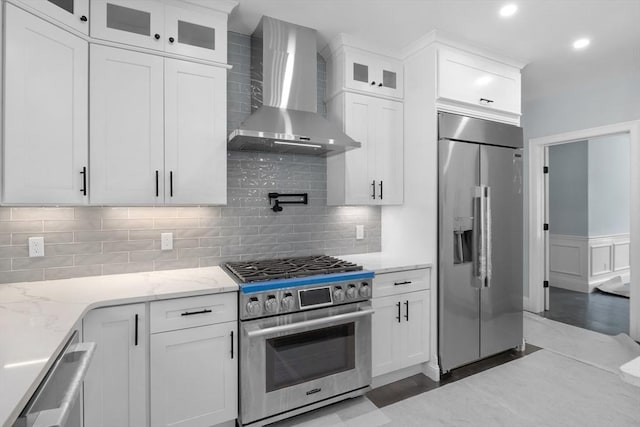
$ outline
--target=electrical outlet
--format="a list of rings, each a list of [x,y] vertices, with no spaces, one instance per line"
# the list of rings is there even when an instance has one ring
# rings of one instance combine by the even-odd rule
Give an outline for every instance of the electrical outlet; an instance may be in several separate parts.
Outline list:
[[[31,237],[28,239],[29,245],[29,257],[44,257],[44,237]]]
[[[364,239],[364,225],[356,225],[356,238],[357,240],[361,240]]]
[[[173,248],[173,234],[171,233],[161,233],[161,250],[172,250]]]

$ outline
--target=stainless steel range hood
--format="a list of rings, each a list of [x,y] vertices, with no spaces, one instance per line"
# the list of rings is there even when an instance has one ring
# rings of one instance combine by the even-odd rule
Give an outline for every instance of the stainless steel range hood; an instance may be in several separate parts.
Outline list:
[[[317,113],[317,63],[316,34],[315,30],[263,16],[252,36],[251,79],[252,97],[252,114],[240,126],[229,135],[228,149],[238,151],[263,151],[319,155],[324,156],[340,153],[353,148],[359,148],[361,144],[345,134],[338,125],[330,122]]]

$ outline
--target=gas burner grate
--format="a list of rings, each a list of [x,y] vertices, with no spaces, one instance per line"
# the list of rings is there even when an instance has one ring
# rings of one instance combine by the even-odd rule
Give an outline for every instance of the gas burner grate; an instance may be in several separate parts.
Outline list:
[[[243,283],[309,276],[315,275],[356,271],[362,270],[362,266],[333,257],[322,255],[316,256],[297,257],[289,258],[226,263],[225,267],[230,271]]]

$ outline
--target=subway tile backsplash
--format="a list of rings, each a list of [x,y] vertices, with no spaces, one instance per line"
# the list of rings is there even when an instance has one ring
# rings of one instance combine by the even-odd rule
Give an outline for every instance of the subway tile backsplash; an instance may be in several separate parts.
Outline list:
[[[56,279],[218,265],[224,261],[316,254],[339,255],[379,251],[381,246],[381,213],[379,207],[327,207],[326,202],[326,159],[318,157],[268,153],[228,152],[228,202],[227,206],[168,207],[0,207],[0,283]],[[233,129],[250,114],[250,37],[229,32],[229,63],[234,66],[228,75],[228,128]],[[270,208],[267,194],[272,191],[283,192],[308,192],[310,205],[284,205],[283,212],[275,213]],[[326,63],[318,55],[318,113],[327,114],[323,99],[326,85]],[[45,241],[45,257],[29,259],[27,244],[31,236],[43,236]],[[161,232],[173,232],[174,248],[169,251],[160,251],[160,236]],[[358,223],[365,226],[365,240],[355,240],[355,227]]]

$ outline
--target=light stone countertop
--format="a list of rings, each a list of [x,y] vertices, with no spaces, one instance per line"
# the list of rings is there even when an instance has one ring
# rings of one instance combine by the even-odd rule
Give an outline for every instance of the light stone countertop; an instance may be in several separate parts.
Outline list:
[[[344,256],[337,256],[340,258],[363,266],[364,269],[373,271],[377,274],[387,273],[432,267],[432,263],[414,256],[401,255],[383,252],[377,252],[375,253],[368,253]]]
[[[620,374],[623,380],[636,386],[640,387],[640,357],[638,357],[625,364],[620,367]]]
[[[70,336],[74,327],[90,309],[100,307],[208,294],[239,291],[236,282],[219,267],[201,268],[91,277],[28,283],[19,283],[0,285],[0,426],[11,427],[13,423],[55,360],[57,355]]]

